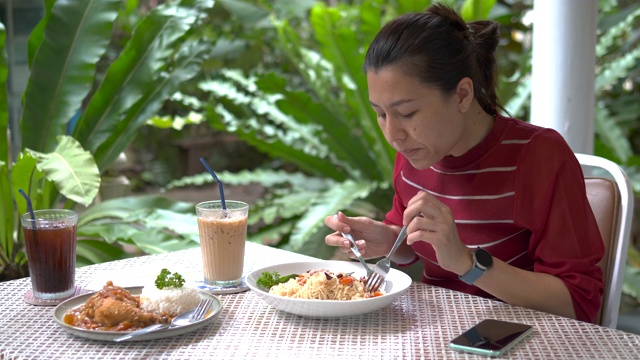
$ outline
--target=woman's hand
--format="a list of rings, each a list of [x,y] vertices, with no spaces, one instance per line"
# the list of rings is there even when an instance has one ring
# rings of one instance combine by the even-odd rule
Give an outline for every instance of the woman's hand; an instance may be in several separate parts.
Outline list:
[[[356,257],[350,249],[351,243],[340,233],[350,233],[354,239],[363,257],[367,259],[380,257],[386,255],[392,246],[393,240],[399,231],[399,229],[365,217],[348,217],[340,212],[337,217],[333,216],[328,216],[325,220],[325,224],[336,232],[325,236],[325,243],[330,246],[338,246],[340,250],[352,258]]]
[[[455,222],[450,209],[432,195],[421,190],[409,202],[404,214],[403,220],[405,224],[409,224],[407,231],[407,245],[419,241],[424,241],[429,243],[433,246],[439,265],[444,269],[461,275],[470,270],[473,265],[471,250],[460,241]]]

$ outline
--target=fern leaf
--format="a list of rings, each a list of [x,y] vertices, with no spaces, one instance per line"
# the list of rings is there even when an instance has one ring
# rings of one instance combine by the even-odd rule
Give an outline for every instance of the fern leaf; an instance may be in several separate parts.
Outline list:
[[[640,45],[639,45],[625,55],[607,64],[596,77],[595,82],[595,90],[596,94],[600,93],[603,89],[616,83],[620,79],[628,76],[630,69],[637,65],[638,59],[640,59]]]
[[[595,110],[595,131],[599,136],[602,142],[614,152],[616,156],[624,162],[633,154],[633,151],[627,137],[617,123],[613,121],[610,112],[605,108],[597,106]]]
[[[323,225],[325,217],[345,208],[357,199],[363,198],[369,195],[378,185],[371,182],[357,182],[348,180],[340,184],[336,184],[324,193],[319,195],[312,203],[308,203],[308,208],[296,225],[292,232],[291,238],[289,242],[294,251],[302,246],[306,240]]]
[[[640,7],[639,7],[626,16],[625,19],[613,26],[609,29],[600,37],[596,46],[596,56],[600,57],[606,54],[608,49],[614,44],[616,40],[623,38],[625,34],[630,33],[634,31],[633,24],[636,18],[640,17]]]

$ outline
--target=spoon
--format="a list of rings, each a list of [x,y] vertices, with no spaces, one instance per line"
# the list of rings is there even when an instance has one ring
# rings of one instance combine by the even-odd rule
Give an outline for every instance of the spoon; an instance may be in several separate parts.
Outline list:
[[[114,339],[115,342],[118,342],[130,339],[139,336],[160,330],[189,325],[199,321],[190,319],[194,313],[199,309],[195,308],[186,311],[178,315],[172,320],[170,324],[154,324],[141,329],[119,337]],[[205,315],[210,305],[210,301],[204,310]]]
[[[366,270],[366,275],[368,278],[372,271],[372,270],[365,261],[361,254],[357,245],[354,239],[349,233],[345,233],[341,232],[342,236],[348,240],[351,244],[351,249],[354,254],[359,261]],[[335,218],[339,217],[337,215],[337,214],[332,216]]]

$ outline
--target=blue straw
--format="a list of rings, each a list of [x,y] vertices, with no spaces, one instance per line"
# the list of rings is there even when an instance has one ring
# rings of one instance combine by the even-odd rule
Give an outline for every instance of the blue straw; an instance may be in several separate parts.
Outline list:
[[[19,193],[25,198],[27,205],[28,210],[34,223],[34,231],[36,228],[36,222],[35,215],[33,209],[32,204],[30,199],[22,189],[19,189]]]
[[[218,185],[221,201],[223,210],[226,210],[226,206],[223,188],[223,185],[214,172],[203,157],[200,157],[200,162],[204,165],[205,169],[209,172],[217,183]]]
[[[33,234],[33,238],[36,245],[37,247],[39,242],[38,243],[37,228],[37,224],[31,201],[30,199],[22,189],[19,189],[19,193],[25,198],[27,205],[28,210],[33,221],[33,230],[32,228]]]

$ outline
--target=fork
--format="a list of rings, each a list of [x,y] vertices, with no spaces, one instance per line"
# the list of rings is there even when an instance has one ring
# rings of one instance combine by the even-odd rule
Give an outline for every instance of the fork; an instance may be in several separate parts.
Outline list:
[[[190,317],[189,316],[188,322],[192,322],[202,320],[206,314],[212,302],[212,299],[208,298],[203,298],[198,305],[195,310]]]
[[[213,300],[209,298],[203,298],[190,316],[188,318],[184,318],[185,313],[177,316],[172,320],[171,324],[154,324],[133,332],[114,339],[114,341],[118,342],[130,339],[142,335],[165,329],[188,325],[193,322],[195,322],[203,319],[207,312]]]
[[[369,275],[365,284],[365,289],[369,292],[373,292],[377,291],[384,282],[390,270],[391,265],[391,261],[390,259],[399,246],[406,237],[407,225],[404,225],[398,235],[392,248],[388,254],[385,258],[377,262],[374,267],[370,276]]]

